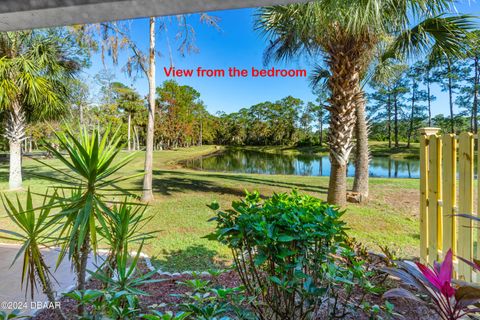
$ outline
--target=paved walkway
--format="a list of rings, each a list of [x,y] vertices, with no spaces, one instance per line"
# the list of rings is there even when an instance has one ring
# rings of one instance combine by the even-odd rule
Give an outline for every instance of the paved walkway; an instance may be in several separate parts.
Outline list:
[[[33,301],[30,298],[30,291],[25,298],[25,285],[22,291],[21,284],[21,273],[23,260],[21,256],[12,267],[12,262],[20,247],[18,245],[0,244],[0,311],[4,311],[11,312],[14,308],[21,309],[23,315],[33,315],[33,313],[42,308],[48,300],[39,287],[35,294]],[[69,261],[66,258],[55,272],[55,266],[58,255],[58,250],[54,249],[46,249],[43,251],[46,262],[58,283],[52,281],[58,294],[64,293],[74,289],[76,282],[75,276],[71,269]],[[94,270],[97,263],[91,259],[88,264],[88,269]]]

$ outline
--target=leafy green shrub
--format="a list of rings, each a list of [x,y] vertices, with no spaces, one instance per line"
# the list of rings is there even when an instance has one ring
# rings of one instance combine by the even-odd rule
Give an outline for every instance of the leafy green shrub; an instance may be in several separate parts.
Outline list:
[[[255,315],[244,307],[249,304],[244,294],[244,287],[238,287],[229,288],[218,285],[215,285],[212,281],[195,277],[194,279],[181,282],[182,285],[186,286],[190,289],[186,294],[177,295],[184,301],[179,305],[179,309],[184,312],[189,314],[188,319],[204,320],[217,319],[256,319]]]
[[[248,296],[258,298],[251,301],[251,305],[260,319],[308,319],[318,312],[324,298],[330,296],[337,283],[352,283],[352,277],[363,278],[360,266],[356,266],[359,270],[352,269],[347,265],[342,266],[337,263],[336,256],[340,254],[346,237],[345,230],[345,223],[340,220],[343,213],[336,208],[316,198],[293,191],[291,194],[275,194],[270,198],[262,200],[257,192],[247,194],[244,200],[232,202],[232,209],[216,212],[217,230],[207,238],[220,241],[231,248],[234,257],[235,267],[244,285]],[[218,204],[214,203],[209,207],[214,210],[219,210]]]
[[[254,313],[248,307],[250,303],[249,299],[245,294],[243,286],[235,287],[226,287],[218,281],[218,277],[226,271],[208,271],[213,278],[209,279],[203,278],[194,273],[192,279],[179,282],[179,284],[188,288],[187,292],[180,294],[172,294],[172,296],[178,297],[181,302],[177,305],[178,311],[174,313],[170,311],[163,313],[155,310],[151,313],[142,315],[143,318],[153,320],[181,320],[179,319],[191,320],[254,320],[258,319]]]

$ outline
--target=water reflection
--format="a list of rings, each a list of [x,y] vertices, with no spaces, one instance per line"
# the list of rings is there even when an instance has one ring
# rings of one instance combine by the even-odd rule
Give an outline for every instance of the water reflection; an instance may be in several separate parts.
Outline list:
[[[248,150],[228,149],[223,152],[215,155],[201,157],[186,161],[185,165],[190,168],[212,171],[243,173],[276,174],[282,174],[312,176],[328,176],[330,172],[330,162],[328,156],[320,156],[307,154],[295,155],[272,154]],[[419,178],[419,161],[410,159],[408,160],[397,160],[384,157],[376,157],[371,160],[369,171],[371,177],[402,178]],[[354,176],[354,164],[350,163],[348,169],[348,176]]]

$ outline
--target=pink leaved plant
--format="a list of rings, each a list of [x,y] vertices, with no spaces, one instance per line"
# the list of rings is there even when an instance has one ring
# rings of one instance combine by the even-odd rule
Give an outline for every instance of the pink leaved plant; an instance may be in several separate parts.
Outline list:
[[[435,262],[432,267],[419,263],[414,264],[410,262],[402,261],[396,261],[396,267],[382,269],[387,273],[403,282],[404,287],[395,288],[385,292],[384,298],[388,299],[395,298],[404,298],[413,300],[424,303],[432,303],[434,309],[441,318],[445,320],[456,320],[480,312],[480,287],[470,283],[455,283],[452,281],[453,271],[453,256],[450,249],[446,255],[442,263]],[[427,300],[419,299],[421,295],[428,296]],[[477,262],[470,262],[469,265],[473,266]],[[480,270],[480,264],[477,264],[477,270]]]
[[[446,255],[444,260],[441,264],[435,261],[433,269],[431,269],[427,266],[423,264],[417,262],[416,264],[421,272],[433,286],[439,290],[441,294],[447,298],[449,298],[455,295],[455,288],[453,288],[451,283],[453,274],[453,262],[452,253],[450,249]]]

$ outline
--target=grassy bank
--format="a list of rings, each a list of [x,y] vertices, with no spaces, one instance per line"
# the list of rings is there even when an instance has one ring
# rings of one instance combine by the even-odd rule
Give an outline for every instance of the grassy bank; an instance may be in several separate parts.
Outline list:
[[[412,143],[408,149],[406,143],[400,143],[398,147],[389,147],[388,142],[380,141],[369,141],[370,149],[372,156],[381,157],[389,157],[393,159],[419,159],[419,143]],[[307,154],[315,154],[321,156],[328,156],[328,147],[312,146],[297,147],[293,146],[242,146],[240,147],[228,147],[231,148],[237,148],[246,150],[250,150],[275,154],[277,153],[290,155]]]
[[[156,199],[151,205],[148,212],[153,218],[147,229],[160,231],[155,240],[149,243],[144,250],[152,257],[154,262],[168,270],[203,270],[228,264],[229,260],[229,251],[221,245],[201,238],[213,230],[215,224],[207,221],[213,215],[206,205],[217,199],[222,208],[228,208],[232,200],[242,197],[245,190],[257,190],[266,197],[274,192],[288,192],[293,188],[325,199],[328,183],[328,177],[314,177],[275,175],[261,175],[202,172],[184,169],[176,163],[181,160],[217,151],[212,145],[172,151],[160,151],[155,153],[154,187]],[[377,244],[387,245],[396,250],[403,256],[418,255],[418,180],[400,179],[371,179],[371,201],[364,205],[349,205],[344,216],[350,229],[349,233],[374,250],[378,250]],[[27,158],[24,162],[25,174],[25,187],[29,186],[37,192],[43,192],[50,183],[31,176],[30,172],[49,172],[46,168]],[[121,175],[126,175],[141,172],[143,165],[143,153],[139,153]],[[7,190],[8,168],[6,164],[0,164],[0,190]],[[2,229],[14,229],[0,208],[0,224]],[[137,178],[125,184],[128,188],[141,188],[141,179]],[[60,166],[56,160],[48,160],[51,165]],[[20,197],[24,197],[25,192],[19,192]],[[13,196],[13,192],[6,192],[8,196]]]

